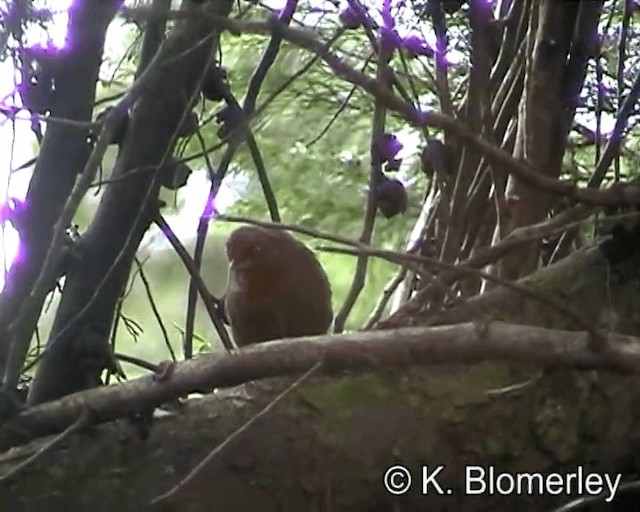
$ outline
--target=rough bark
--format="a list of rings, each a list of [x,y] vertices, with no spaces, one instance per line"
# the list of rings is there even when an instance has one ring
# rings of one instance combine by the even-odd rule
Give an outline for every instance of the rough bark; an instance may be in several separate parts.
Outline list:
[[[539,3],[538,11],[533,10],[529,36],[530,50],[525,81],[525,92],[522,96],[515,155],[527,161],[542,173],[554,178],[561,176],[563,158],[580,88],[583,84],[588,62],[584,46],[585,40],[593,41],[597,34],[599,16],[603,6],[603,1],[557,2],[545,0]],[[509,181],[505,194],[517,200],[512,210],[511,229],[540,222],[548,214],[553,198],[512,177]],[[500,263],[500,275],[507,279],[514,279],[530,273],[537,266],[539,247],[533,242],[515,251]]]
[[[20,332],[8,332],[8,328],[16,318],[18,311],[22,308],[38,277],[52,240],[54,225],[59,216],[72,189],[78,173],[82,172],[89,155],[89,147],[87,143],[88,123],[91,119],[99,68],[101,63],[106,30],[117,11],[117,2],[107,2],[100,0],[84,0],[75,2],[69,13],[68,33],[65,50],[61,55],[56,78],[56,93],[51,109],[51,117],[73,121],[75,123],[60,123],[52,121],[47,128],[25,199],[28,206],[20,226],[22,257],[18,264],[12,266],[5,280],[7,284],[0,296],[0,324],[2,328],[2,338],[0,342],[0,371],[4,374],[11,342],[20,347],[23,359],[36,326],[45,297],[33,297],[31,311],[23,312],[28,318]],[[52,287],[59,276],[49,276]]]
[[[126,137],[112,173],[112,181],[106,189],[94,218],[78,244],[75,264],[67,275],[60,303],[43,357],[29,392],[29,404],[36,404],[96,385],[108,362],[109,338],[117,303],[123,292],[137,248],[158,207],[158,195],[161,184],[160,169],[172,151],[178,127],[191,108],[192,100],[198,92],[203,74],[211,54],[216,32],[208,19],[192,16],[191,20],[179,23],[163,46],[154,64],[154,76],[141,98],[132,109]],[[216,3],[216,14],[228,14],[230,3],[223,0]]]
[[[198,475],[195,481],[159,510],[391,510],[394,503],[405,510],[499,510],[549,510],[567,497],[464,497],[458,488],[466,464],[496,465],[499,470],[556,471],[573,470],[579,463],[598,471],[632,471],[636,468],[631,454],[638,441],[638,418],[628,416],[640,397],[637,388],[629,391],[629,378],[561,372],[548,374],[522,389],[491,396],[485,392],[515,380],[505,366],[488,364],[470,368],[444,367],[314,382],[306,385],[234,441]],[[5,485],[0,500],[3,510],[149,510],[149,500],[173,487],[212,449],[259,409],[271,394],[261,387],[253,389],[253,399],[211,397],[194,403],[176,417],[157,420],[149,439],[141,441],[129,424],[109,425],[70,439],[66,446],[40,461],[11,483]],[[385,469],[397,463],[411,468],[416,479],[420,463],[448,465],[440,484],[457,490],[452,496],[393,498],[384,492],[381,479]]]
[[[634,453],[640,438],[640,417],[635,413],[640,396],[638,381],[622,370],[584,371],[537,366],[533,357],[530,363],[483,362],[475,364],[443,364],[421,368],[397,366],[363,374],[344,373],[334,378],[312,377],[234,439],[193,480],[170,499],[157,504],[155,510],[484,510],[548,510],[566,501],[568,496],[465,496],[461,488],[465,464],[495,465],[497,471],[568,472],[581,465],[586,471],[619,472],[628,480],[640,467]],[[15,478],[1,483],[0,506],[4,510],[153,510],[149,501],[172,488],[209,452],[263,408],[290,380],[278,379],[192,401],[178,414],[155,421],[150,438],[142,441],[128,422],[105,424],[69,438],[51,453],[40,457]],[[600,319],[602,310],[619,319],[616,330],[636,335],[637,274],[638,254],[632,254],[622,263],[612,267],[597,247],[577,254],[521,283],[539,293],[565,297],[569,305],[592,319]],[[474,319],[480,332],[485,324],[480,318],[525,320],[576,330],[575,320],[549,311],[550,307],[535,300],[515,300],[516,291],[495,289],[439,317],[438,323]],[[385,470],[396,463],[412,469],[415,484],[405,497],[391,497],[381,484]],[[453,490],[452,496],[420,495],[420,464],[447,465],[438,483]],[[0,463],[3,473],[44,443],[40,441],[6,453]]]

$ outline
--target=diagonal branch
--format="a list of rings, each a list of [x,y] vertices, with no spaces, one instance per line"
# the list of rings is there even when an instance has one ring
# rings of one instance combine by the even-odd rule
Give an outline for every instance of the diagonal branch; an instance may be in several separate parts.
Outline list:
[[[489,361],[500,361],[545,367],[560,367],[640,372],[640,344],[636,338],[622,335],[609,335],[609,351],[597,353],[589,349],[589,338],[587,334],[496,322],[486,323],[472,323],[435,327],[417,327],[300,338],[266,343],[231,354],[201,356],[196,359],[177,363],[171,378],[162,383],[144,376],[119,385],[93,389],[30,408],[4,423],[0,429],[0,449],[27,442],[40,436],[61,431],[73,424],[84,410],[91,409],[92,419],[99,423],[130,415],[132,411],[148,410],[178,397],[208,389],[233,387],[247,382],[271,377],[299,375],[319,363],[318,375],[341,375],[345,372],[385,371],[421,366]]]
[[[380,101],[386,108],[398,114],[413,125],[436,127],[444,130],[481,153],[489,162],[503,167],[505,171],[515,176],[524,182],[544,192],[569,198],[578,202],[601,206],[626,204],[638,202],[640,190],[634,187],[600,190],[579,187],[573,184],[545,176],[530,165],[518,159],[472,131],[465,124],[450,117],[434,111],[424,112],[417,109],[409,102],[402,99],[387,88],[381,87],[376,80],[354,69],[337,56],[328,52],[326,43],[318,39],[311,31],[289,27],[275,20],[267,22],[234,20],[212,15],[206,15],[219,27],[237,35],[244,33],[266,34],[277,33],[284,39],[316,54],[329,66],[336,75],[353,84],[358,86]],[[153,16],[152,12],[147,9],[125,9],[124,12],[134,18]],[[180,20],[189,16],[185,14],[173,11],[169,16]],[[601,165],[606,169],[610,164],[612,159],[605,159],[606,150]]]

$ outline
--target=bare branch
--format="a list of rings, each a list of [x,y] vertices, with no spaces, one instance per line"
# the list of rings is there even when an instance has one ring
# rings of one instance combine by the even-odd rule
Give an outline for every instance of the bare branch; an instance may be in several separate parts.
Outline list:
[[[584,333],[556,330],[497,322],[477,322],[435,327],[416,327],[299,338],[265,343],[230,354],[200,356],[196,359],[177,363],[171,379],[160,382],[145,376],[120,385],[92,389],[30,408],[2,424],[0,431],[0,449],[63,430],[75,422],[83,410],[90,406],[93,420],[99,423],[130,415],[132,411],[149,409],[193,392],[236,386],[246,382],[272,377],[299,375],[320,362],[319,374],[339,375],[345,372],[383,370],[430,365],[461,363],[474,364],[483,361],[501,361],[546,367],[561,367],[640,372],[640,342],[634,337],[612,334],[608,336],[608,350],[597,353],[591,350],[589,336]]]

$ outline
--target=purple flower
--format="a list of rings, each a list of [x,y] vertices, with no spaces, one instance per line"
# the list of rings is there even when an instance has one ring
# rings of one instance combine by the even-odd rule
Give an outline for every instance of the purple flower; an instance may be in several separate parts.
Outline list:
[[[398,140],[395,134],[384,134],[380,140],[378,144],[378,149],[381,162],[387,162],[395,159],[395,157],[403,147],[402,143]]]
[[[397,32],[395,28],[395,21],[391,14],[391,0],[383,0],[383,5],[381,11],[382,19],[383,23],[379,30],[380,34],[380,38],[379,42],[381,51],[384,53],[391,54],[397,49],[402,46],[402,40]]]
[[[606,97],[610,96],[613,92],[612,87],[602,82],[598,82],[597,86],[599,93],[600,93],[605,97]]]
[[[392,53],[397,49],[402,46],[402,40],[398,34],[395,29],[385,26],[380,27],[380,42],[381,50],[386,53]]]
[[[381,212],[384,217],[388,219],[405,212],[408,205],[408,195],[405,187],[398,179],[390,179],[383,175],[381,180],[376,186],[374,194],[377,209]]]
[[[426,42],[422,37],[415,35],[411,35],[401,39],[401,43],[404,48],[411,56],[416,57],[420,55],[431,57],[434,55],[434,51]]]
[[[395,29],[395,21],[391,14],[391,0],[383,0],[383,5],[381,11],[383,22],[383,26],[391,29]]]
[[[430,112],[417,109],[413,112],[412,118],[412,122],[417,126],[428,126],[431,121],[431,116]]]
[[[343,25],[347,29],[354,29],[358,28],[366,23],[366,15],[363,9],[357,8],[353,5],[349,4],[346,8],[341,11],[339,15],[339,18]]]
[[[604,34],[598,33],[593,35],[587,44],[587,49],[590,57],[595,58],[599,57],[602,53],[602,48],[604,40]]]
[[[392,159],[388,161],[387,162],[385,166],[385,172],[398,172],[402,163],[402,159]]]
[[[638,12],[640,12],[640,0],[627,0],[627,8],[628,12],[632,14]]]

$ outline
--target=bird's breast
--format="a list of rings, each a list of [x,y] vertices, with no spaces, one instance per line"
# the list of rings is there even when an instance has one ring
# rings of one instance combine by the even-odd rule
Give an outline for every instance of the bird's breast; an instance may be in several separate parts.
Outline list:
[[[227,295],[236,295],[249,306],[258,306],[270,303],[278,294],[282,286],[283,280],[281,273],[277,269],[257,267],[239,270],[231,269],[227,291]]]

